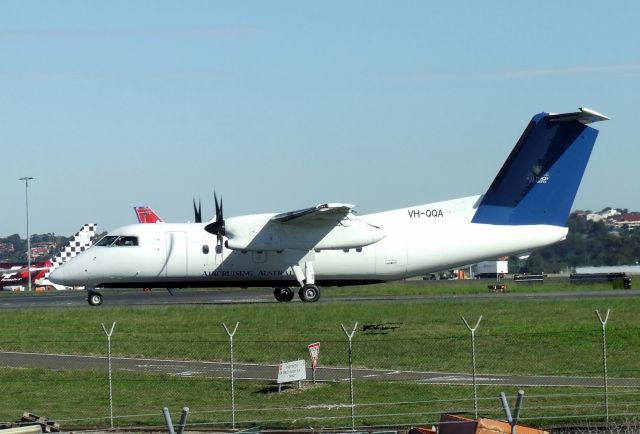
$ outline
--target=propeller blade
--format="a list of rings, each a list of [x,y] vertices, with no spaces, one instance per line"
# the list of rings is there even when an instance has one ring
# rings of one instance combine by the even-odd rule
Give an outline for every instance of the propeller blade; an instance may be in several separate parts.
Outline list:
[[[217,235],[217,244],[222,246],[223,238],[225,234],[225,225],[223,213],[223,209],[222,198],[218,200],[216,192],[214,190],[214,201],[215,205],[216,215],[215,221],[206,225],[204,229],[209,233]]]
[[[193,205],[195,218],[195,222],[198,223],[202,223],[201,204],[200,198],[196,207],[196,204],[195,199],[193,199]]]
[[[216,192],[214,190],[214,196],[216,221],[217,221],[221,220],[222,214],[222,212],[220,204],[219,205],[218,200]]]

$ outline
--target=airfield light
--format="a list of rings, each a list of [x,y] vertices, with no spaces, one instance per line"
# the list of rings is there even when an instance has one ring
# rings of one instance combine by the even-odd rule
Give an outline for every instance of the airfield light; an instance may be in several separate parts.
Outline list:
[[[28,291],[31,291],[32,284],[31,279],[31,269],[30,246],[29,221],[28,193],[28,187],[29,181],[35,179],[32,177],[22,177],[18,179],[25,182],[25,194],[26,214],[27,250],[27,258],[28,262],[27,266],[28,284]]]

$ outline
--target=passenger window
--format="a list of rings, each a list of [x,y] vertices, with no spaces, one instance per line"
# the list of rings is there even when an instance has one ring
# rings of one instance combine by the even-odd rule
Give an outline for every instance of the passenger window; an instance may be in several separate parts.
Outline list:
[[[208,254],[209,252],[209,246],[207,245],[203,245],[202,248],[202,253],[204,254]]]

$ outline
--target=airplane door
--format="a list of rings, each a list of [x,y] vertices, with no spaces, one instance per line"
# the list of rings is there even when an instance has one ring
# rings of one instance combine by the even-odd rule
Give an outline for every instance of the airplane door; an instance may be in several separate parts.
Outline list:
[[[166,232],[166,265],[165,269],[167,277],[184,277],[187,273],[187,238],[185,232],[172,232]]]

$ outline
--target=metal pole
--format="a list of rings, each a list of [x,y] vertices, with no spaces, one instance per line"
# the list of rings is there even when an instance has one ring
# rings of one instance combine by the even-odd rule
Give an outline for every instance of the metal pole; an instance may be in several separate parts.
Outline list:
[[[189,407],[183,407],[182,412],[181,418],[180,420],[178,429],[177,434],[183,434],[186,424],[187,417],[189,413]]]
[[[471,333],[472,343],[472,378],[473,390],[474,412],[474,417],[477,418],[478,416],[477,392],[476,371],[476,362],[475,339],[475,332],[484,316],[480,315],[474,328],[472,328],[464,317],[460,316],[464,323]]]
[[[505,415],[506,421],[510,424],[512,423],[513,419],[510,410],[509,405],[504,392],[500,392],[500,400],[502,404]]]
[[[168,430],[169,434],[175,434],[175,432],[171,418],[169,411],[167,407],[163,407],[163,413]]]
[[[235,404],[234,381],[234,369],[233,346],[233,337],[238,329],[239,322],[236,322],[235,329],[234,327],[233,332],[230,332],[226,325],[223,322],[223,326],[230,339],[230,359],[231,381],[231,387],[232,421],[232,428],[235,429]]]
[[[27,255],[28,265],[27,269],[28,279],[28,291],[31,291],[32,286],[31,277],[31,268],[30,245],[29,222],[28,194],[28,186],[29,180],[33,180],[33,177],[23,177],[18,179],[25,182],[25,194],[26,216],[26,221],[27,243]]]
[[[602,326],[602,340],[603,362],[604,393],[605,397],[605,414],[606,422],[609,423],[608,381],[607,366],[607,357],[606,334],[606,326],[610,313],[610,309],[608,309],[604,320],[597,309],[595,311]]]
[[[104,332],[107,337],[108,343],[108,370],[109,392],[109,396],[110,418],[110,428],[113,429],[114,427],[113,418],[112,381],[112,374],[111,351],[111,337],[115,328],[116,322],[113,322],[112,326],[109,332],[107,332],[106,328],[102,322],[101,324]]]
[[[511,428],[511,434],[516,434],[516,427],[519,417],[521,411],[524,394],[524,390],[519,390],[518,395],[516,401],[516,406],[514,410],[515,412],[513,418],[504,392],[500,392],[500,399],[505,413],[506,421],[510,424]]]
[[[353,378],[353,374],[352,351],[352,339],[355,333],[358,323],[359,322],[355,322],[354,326],[351,333],[348,332],[343,324],[341,324],[342,329],[348,339],[349,349],[348,353],[349,361],[349,373],[350,389],[351,411],[352,430],[355,430],[355,405],[354,401]]]

